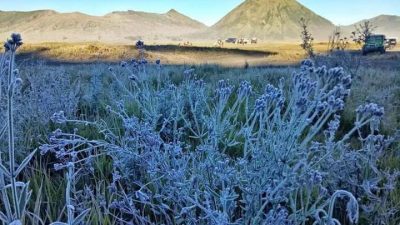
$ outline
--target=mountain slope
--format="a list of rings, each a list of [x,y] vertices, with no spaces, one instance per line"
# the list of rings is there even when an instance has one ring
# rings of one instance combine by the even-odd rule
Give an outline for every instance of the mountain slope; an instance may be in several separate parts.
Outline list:
[[[373,27],[377,27],[374,29],[374,33],[384,34],[388,37],[395,37],[400,38],[400,16],[390,15],[381,15],[370,19],[368,19],[371,23]],[[365,22],[367,20],[362,20],[354,24],[347,26],[342,27],[343,32],[347,35],[351,34],[351,32],[355,30],[355,26],[356,26]]]
[[[211,35],[223,38],[230,37],[256,37],[265,40],[299,40],[301,30],[300,28],[299,21],[302,17],[309,21],[309,28],[315,38],[320,39],[327,39],[329,33],[333,30],[334,26],[331,22],[316,14],[299,3],[295,0],[247,0],[241,4],[220,20],[220,21],[210,28]]]
[[[60,13],[49,10],[39,10],[41,11],[23,12],[0,12],[0,37],[4,39],[9,36],[10,32],[18,32],[22,34],[24,39],[32,42],[53,41],[67,41],[71,42],[84,41],[128,42],[137,39],[142,38],[148,40],[166,40],[183,35],[200,31],[206,28],[205,25],[190,18],[174,10],[171,10],[164,14],[149,13],[132,11],[118,12],[113,12],[104,16],[92,16],[77,12],[71,13]]]

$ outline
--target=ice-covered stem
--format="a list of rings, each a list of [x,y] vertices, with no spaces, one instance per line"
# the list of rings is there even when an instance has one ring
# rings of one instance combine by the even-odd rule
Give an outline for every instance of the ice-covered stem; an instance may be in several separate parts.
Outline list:
[[[8,217],[12,215],[12,213],[11,207],[8,195],[5,188],[5,179],[4,174],[0,169],[0,184],[1,194],[2,200]],[[0,150],[0,165],[2,165],[2,161],[1,152]]]
[[[72,225],[74,221],[74,208],[73,204],[71,200],[71,190],[73,189],[74,177],[74,165],[73,163],[69,163],[68,165],[67,178],[66,197],[66,202],[68,221],[68,225]]]
[[[2,98],[2,93],[3,91],[2,86],[2,82],[1,82],[3,75],[4,68],[4,64],[6,59],[6,55],[5,53],[1,55],[0,58],[0,102]],[[1,138],[1,134],[0,136]]]
[[[49,152],[55,153],[57,158],[64,162],[54,164],[54,169],[56,170],[67,169],[65,177],[67,182],[65,190],[65,206],[67,210],[67,222],[55,222],[50,225],[66,225],[81,224],[84,220],[86,215],[90,212],[90,208],[83,210],[80,214],[76,215],[76,206],[77,202],[75,202],[77,195],[76,184],[79,178],[78,177],[80,170],[78,166],[88,161],[93,156],[88,156],[84,159],[79,159],[78,157],[81,153],[86,154],[90,153],[94,146],[101,147],[101,144],[93,144],[87,141],[82,137],[77,134],[77,129],[75,128],[73,134],[66,134],[58,129],[54,131],[50,139],[52,144],[41,146],[41,154],[43,155]],[[70,121],[66,119],[62,112],[53,114],[51,120],[56,123],[65,123]],[[57,150],[64,149],[65,151],[56,153]],[[84,145],[88,145],[86,149]]]
[[[13,204],[15,212],[17,218],[21,218],[21,212],[17,202],[18,201],[16,181],[15,160],[15,153],[14,132],[14,128],[13,105],[13,94],[17,79],[13,76],[15,75],[14,70],[15,57],[15,53],[18,47],[22,45],[22,40],[20,34],[12,34],[11,38],[5,43],[5,47],[10,53],[10,58],[8,74],[8,81],[7,110],[8,137],[9,163],[9,169],[11,176],[11,184]]]
[[[17,77],[18,73],[18,69],[14,69],[16,51],[22,44],[22,40],[20,34],[12,34],[11,37],[4,45],[6,52],[6,56],[8,60],[7,65],[7,69],[2,67],[2,73],[6,70],[7,80],[6,85],[7,89],[6,100],[7,104],[5,125],[0,131],[8,134],[8,169],[3,165],[0,158],[0,164],[2,172],[0,175],[2,189],[2,197],[7,215],[1,214],[4,215],[0,218],[4,223],[15,224],[21,224],[24,214],[25,209],[31,195],[31,193],[28,189],[29,183],[17,182],[17,177],[27,165],[34,155],[36,151],[34,151],[24,159],[21,163],[17,164],[15,160],[15,145],[14,122],[14,101],[13,97],[16,87],[20,85],[21,79]],[[7,189],[11,189],[11,195],[7,194]],[[9,180],[9,185],[4,181]],[[21,191],[17,189],[21,187]]]
[[[127,93],[130,98],[135,99],[135,97],[132,93],[121,80],[120,80],[112,67],[110,67],[109,70],[112,74],[120,87]],[[138,87],[135,82],[134,83],[136,87]]]
[[[3,171],[0,170],[0,186],[2,201],[3,201],[7,216],[11,216],[12,212],[8,194],[7,193],[5,188],[5,177]],[[6,59],[6,53],[2,54],[0,58],[0,102],[2,98],[3,89],[2,88],[2,79],[4,79],[6,75],[2,73],[5,71],[4,66]],[[5,133],[6,133],[8,123],[5,123],[4,125],[0,127],[0,140]],[[3,161],[2,156],[0,151],[0,165],[3,165]]]
[[[348,197],[349,199],[346,210],[348,218],[351,223],[357,223],[359,218],[359,206],[357,201],[354,196],[350,192],[343,190],[338,190],[332,195],[329,206],[328,215],[328,219],[333,219],[333,215],[334,207],[335,204],[337,199],[340,198]]]

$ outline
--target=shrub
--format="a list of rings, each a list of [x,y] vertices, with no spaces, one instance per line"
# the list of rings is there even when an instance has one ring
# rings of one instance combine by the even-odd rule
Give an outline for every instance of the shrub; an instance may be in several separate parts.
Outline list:
[[[313,58],[315,55],[313,45],[314,37],[313,39],[312,35],[309,30],[309,24],[308,26],[309,20],[308,22],[305,18],[301,18],[299,22],[300,23],[301,31],[301,38],[302,42],[300,46],[301,46],[306,53],[308,57]]]
[[[352,32],[354,42],[360,45],[365,43],[365,42],[369,36],[373,34],[373,32],[377,27],[374,25],[373,25],[371,21],[366,20],[366,21],[355,26],[355,31]]]

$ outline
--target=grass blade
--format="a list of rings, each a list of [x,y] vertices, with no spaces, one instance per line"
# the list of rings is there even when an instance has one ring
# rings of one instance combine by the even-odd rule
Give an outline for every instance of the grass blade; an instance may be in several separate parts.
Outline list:
[[[90,211],[90,209],[87,209],[85,210],[76,217],[73,223],[73,225],[76,225],[81,224],[86,216]]]
[[[11,178],[11,173],[8,171],[6,167],[3,166],[5,165],[0,164],[0,170],[6,177]]]
[[[16,171],[15,174],[15,176],[18,176],[21,171],[23,170],[33,157],[36,152],[36,148],[31,154],[27,156],[19,166]]]

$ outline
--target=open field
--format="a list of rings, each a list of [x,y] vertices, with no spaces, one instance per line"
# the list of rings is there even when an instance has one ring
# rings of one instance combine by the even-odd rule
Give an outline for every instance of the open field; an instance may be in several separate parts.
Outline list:
[[[318,212],[326,219],[336,218],[344,225],[357,218],[360,225],[380,224],[397,225],[400,221],[400,188],[397,182],[400,168],[400,145],[395,132],[400,128],[400,48],[383,55],[375,54],[360,56],[353,45],[350,51],[326,55],[327,44],[316,43],[317,58],[300,65],[305,56],[297,43],[264,43],[244,46],[226,45],[222,48],[212,47],[212,43],[196,43],[192,46],[181,47],[174,43],[156,43],[145,46],[145,50],[126,45],[110,45],[99,43],[46,43],[41,44],[26,44],[19,48],[15,60],[18,72],[9,73],[8,66],[1,66],[3,75],[13,75],[21,79],[13,100],[14,110],[0,107],[0,124],[11,123],[5,112],[15,112],[14,124],[16,153],[15,158],[19,163],[27,155],[37,149],[17,180],[29,181],[32,195],[26,207],[27,215],[22,218],[26,224],[49,224],[56,221],[72,221],[83,212],[86,224],[180,224],[220,225],[241,224],[307,224],[318,220]],[[4,87],[0,91],[1,106],[9,102],[10,93]],[[0,130],[0,148],[7,148],[6,131]],[[7,85],[6,76],[0,76],[1,85]],[[148,59],[148,64],[136,64],[142,59]],[[161,59],[161,65],[156,64],[156,59]],[[330,69],[324,72],[323,65]],[[132,57],[139,61],[131,62]]]
[[[151,61],[158,59],[162,60],[166,64],[217,64],[227,66],[244,66],[246,62],[250,65],[287,65],[296,64],[305,57],[304,52],[298,43],[262,43],[254,45],[247,45],[225,44],[223,48],[213,47],[213,43],[193,43],[193,46],[179,46],[178,43],[150,43],[146,48],[146,57]],[[45,43],[41,44],[26,44],[21,49],[21,54],[57,61],[74,62],[113,61],[128,60],[132,58],[137,57],[138,53],[133,45],[117,45],[97,43]],[[380,60],[391,59],[395,60],[399,58],[399,47],[390,52],[386,55],[369,57]],[[315,47],[316,53],[325,54],[328,49],[327,43],[316,43]],[[350,49],[357,50],[357,46],[352,45]]]
[[[144,1],[24,0],[0,1],[0,66],[0,225],[400,225],[400,20],[398,0],[365,1],[363,5],[353,1],[259,0],[196,0],[172,1],[160,0]]]

